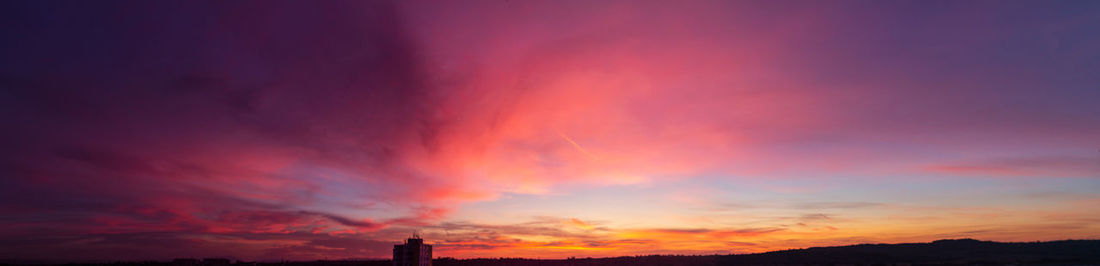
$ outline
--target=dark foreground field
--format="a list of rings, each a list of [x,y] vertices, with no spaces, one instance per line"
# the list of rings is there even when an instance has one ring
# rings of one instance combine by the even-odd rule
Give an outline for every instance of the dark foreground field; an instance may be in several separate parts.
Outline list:
[[[832,247],[821,247],[741,255],[678,256],[662,255],[626,257],[550,260],[518,259],[434,259],[433,266],[539,266],[656,265],[945,265],[1100,265],[1100,240],[1071,240],[1044,242],[1006,243],[963,239],[959,240],[941,240],[930,243],[895,244],[868,244]],[[233,262],[210,260],[204,261],[150,262],[124,262],[100,264],[95,265],[145,265],[190,266],[243,265],[270,266],[281,265],[296,266],[391,266],[390,260],[358,261],[267,262]],[[73,266],[90,264],[67,264]]]

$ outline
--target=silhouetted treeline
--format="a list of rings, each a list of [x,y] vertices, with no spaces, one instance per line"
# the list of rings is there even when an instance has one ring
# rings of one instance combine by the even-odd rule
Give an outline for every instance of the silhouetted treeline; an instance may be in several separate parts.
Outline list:
[[[735,255],[706,255],[700,256],[660,255],[605,258],[591,258],[544,260],[513,258],[481,259],[462,259],[440,258],[433,260],[433,266],[603,266],[608,265],[670,266],[747,265],[1100,265],[1100,240],[1071,240],[1044,242],[1004,243],[966,239],[953,240],[940,240],[929,243],[899,244],[868,244],[833,247],[823,247],[778,251],[757,254]],[[244,266],[391,266],[392,262],[387,260],[287,262],[236,262],[231,265]],[[205,260],[177,260],[173,262],[126,262],[99,264],[65,264],[71,266],[97,265],[128,266],[146,265],[151,266],[209,266],[228,265],[225,260],[209,259]]]

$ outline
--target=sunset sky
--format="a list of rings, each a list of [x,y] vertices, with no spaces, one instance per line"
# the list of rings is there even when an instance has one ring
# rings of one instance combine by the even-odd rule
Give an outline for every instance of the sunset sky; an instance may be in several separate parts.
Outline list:
[[[165,1],[0,1],[0,6],[0,219],[0,259],[71,261],[224,257],[244,260],[389,258],[393,246],[416,231],[435,248],[435,257],[514,257],[551,258],[662,254],[724,254],[864,243],[924,242],[947,238],[1016,241],[1100,238],[1100,1],[620,1],[616,0],[308,1]]]

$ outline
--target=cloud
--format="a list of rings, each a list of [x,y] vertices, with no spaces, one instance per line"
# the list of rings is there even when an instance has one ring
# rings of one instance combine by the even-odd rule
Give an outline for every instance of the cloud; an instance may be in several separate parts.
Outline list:
[[[1052,156],[1044,157],[1027,157],[1005,158],[966,162],[939,164],[928,166],[927,170],[934,173],[967,176],[1034,176],[1057,177],[1094,177],[1100,174],[1100,157],[1091,158],[1087,157]]]
[[[369,230],[375,230],[383,228],[385,225],[373,221],[369,219],[359,220],[354,220],[339,216],[330,214],[323,214],[317,213],[317,215],[321,216],[336,222],[343,225],[355,227],[360,229]]]
[[[833,219],[830,215],[819,213],[816,213],[812,214],[806,214],[800,217],[799,220],[808,221],[812,221],[829,220]]]
[[[840,209],[860,209],[882,207],[887,206],[887,204],[875,202],[862,202],[858,201],[848,202],[829,202],[807,201],[785,203],[779,202],[768,202],[730,203],[723,203],[719,205],[722,207],[736,209],[781,209],[804,210],[817,210]]]
[[[753,237],[783,231],[783,228],[752,228],[728,230],[695,228],[691,229],[663,228],[657,229],[647,229],[626,231],[626,234],[632,235],[637,235],[659,239],[668,240],[678,240],[694,238],[715,239],[727,239],[735,237]]]
[[[497,251],[504,250],[515,256],[541,256],[577,254],[596,256],[613,256],[634,254],[638,251],[657,253],[702,254],[727,253],[733,250],[760,250],[752,242],[776,234],[786,232],[784,228],[772,227],[737,228],[729,229],[695,228],[616,228],[598,227],[590,228],[578,225],[578,221],[590,227],[597,224],[574,218],[544,217],[535,217],[526,222],[511,224],[484,224],[464,222],[444,222],[438,226],[422,228],[421,235],[428,239],[435,239],[433,243],[437,251],[460,257],[477,257]]]
[[[803,202],[792,205],[791,207],[795,209],[811,209],[809,210],[818,209],[849,209],[870,208],[883,206],[884,204],[880,203],[870,202]]]
[[[6,239],[43,240],[42,245],[28,247],[15,241],[4,244],[3,250],[20,250],[9,257],[73,259],[127,259],[144,253],[142,259],[164,259],[173,256],[208,256],[220,254],[269,259],[262,250],[292,242],[297,235],[307,238],[332,238],[340,232],[375,232],[388,226],[430,222],[446,215],[454,200],[465,201],[479,192],[432,179],[404,163],[411,149],[432,151],[440,123],[432,118],[432,101],[416,50],[392,3],[330,3],[306,7],[282,1],[236,16],[243,3],[193,3],[176,6],[153,3],[42,6],[25,2],[3,9],[32,13],[20,23],[43,38],[24,39],[36,46],[2,50],[6,59],[0,77],[6,124],[19,124],[18,129],[0,133],[9,148],[0,154],[2,213],[0,234]],[[354,214],[333,206],[385,206],[392,214],[409,213],[408,217]],[[380,256],[373,251],[340,253],[319,250],[298,258],[316,258],[321,255]],[[185,247],[177,253],[145,241]],[[52,14],[70,14],[70,20],[48,21]],[[287,16],[305,19],[307,23],[287,22]],[[238,243],[242,236],[262,238]],[[140,25],[162,25],[155,30]],[[196,16],[212,20],[193,21]]]

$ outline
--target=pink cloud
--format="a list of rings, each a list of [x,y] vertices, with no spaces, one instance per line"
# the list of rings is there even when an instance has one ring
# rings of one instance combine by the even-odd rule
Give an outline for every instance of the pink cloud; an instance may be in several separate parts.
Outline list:
[[[1074,157],[1026,157],[1022,158],[1011,158],[964,162],[949,164],[930,165],[926,169],[930,172],[957,175],[996,176],[1023,176],[1032,177],[1036,176],[1053,177],[1094,177],[1100,173],[1100,158]]]

